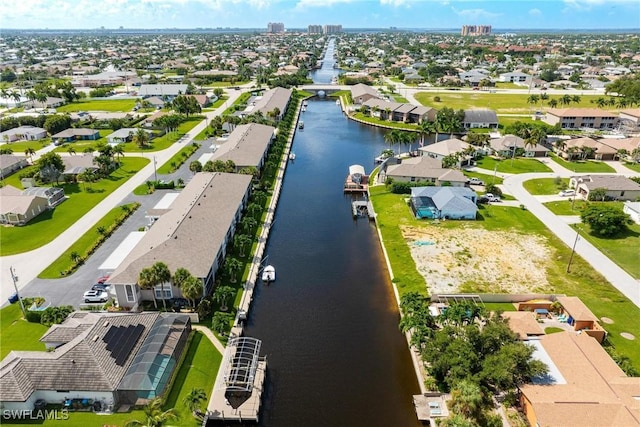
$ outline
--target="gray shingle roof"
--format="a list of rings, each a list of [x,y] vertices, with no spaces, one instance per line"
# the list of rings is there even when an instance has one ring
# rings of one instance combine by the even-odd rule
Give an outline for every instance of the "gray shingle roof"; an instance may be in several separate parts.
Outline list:
[[[473,109],[471,110],[465,110],[463,122],[466,123],[497,123],[498,121],[497,115],[495,111],[487,109]]]
[[[274,110],[277,107],[283,115],[292,95],[292,90],[280,87],[277,87],[264,92],[261,98],[256,103],[252,113],[259,111],[263,113],[266,116],[269,112]]]
[[[223,161],[232,160],[238,168],[251,166],[258,167],[266,152],[269,146],[275,130],[275,128],[270,126],[254,123],[237,126],[230,135],[226,142],[223,143],[213,155],[212,160],[219,160]]]

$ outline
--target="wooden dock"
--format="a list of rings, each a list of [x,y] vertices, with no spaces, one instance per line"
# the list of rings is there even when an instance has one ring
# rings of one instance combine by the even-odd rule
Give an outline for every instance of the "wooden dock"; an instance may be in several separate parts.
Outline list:
[[[373,206],[371,202],[366,200],[361,201],[352,201],[352,214],[354,218],[361,217],[367,217],[371,220],[375,220],[375,214]]]

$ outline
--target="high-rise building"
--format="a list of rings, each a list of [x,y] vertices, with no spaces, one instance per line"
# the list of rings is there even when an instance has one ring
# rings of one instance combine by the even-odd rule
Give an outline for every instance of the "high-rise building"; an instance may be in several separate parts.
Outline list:
[[[492,27],[489,25],[463,25],[461,31],[461,36],[475,36],[490,35]]]
[[[286,30],[283,23],[275,23],[269,22],[267,28],[267,32],[270,33],[282,33]]]
[[[341,33],[342,31],[342,25],[324,25],[324,34],[332,34]]]
[[[321,34],[323,33],[323,29],[322,25],[309,25],[308,28],[308,33],[311,34]]]

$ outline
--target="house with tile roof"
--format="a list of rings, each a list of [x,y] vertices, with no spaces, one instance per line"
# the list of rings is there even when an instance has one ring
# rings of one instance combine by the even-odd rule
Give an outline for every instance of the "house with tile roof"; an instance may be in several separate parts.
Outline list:
[[[187,339],[191,330],[190,318],[186,315],[156,312],[136,313],[105,313],[73,312],[62,324],[54,326],[45,333],[41,339],[49,351],[11,351],[0,363],[0,402],[4,410],[31,410],[38,399],[50,404],[62,404],[65,408],[77,404],[114,410],[120,405],[145,404],[148,400],[163,394],[186,346]]]
[[[546,157],[550,150],[540,144],[536,144],[532,146],[525,144],[524,139],[514,135],[506,135],[499,138],[490,139],[489,144],[491,149],[495,154],[502,157],[509,158],[513,156],[513,150],[517,150],[520,149],[524,151],[523,156],[526,157]]]
[[[442,168],[442,160],[424,156],[399,159],[390,159],[385,162],[380,172],[379,178],[383,183],[387,178],[391,178],[395,181],[418,183],[421,182],[434,184],[436,186],[448,185],[456,187],[462,187],[466,185],[467,179],[461,171],[454,169]]]
[[[605,197],[612,200],[624,200],[635,201],[640,195],[640,184],[622,175],[583,175],[581,176],[574,176],[570,178],[569,187],[576,189],[576,194],[588,200],[591,191],[602,188],[606,190]]]
[[[584,128],[604,130],[609,129],[614,129],[617,125],[619,121],[618,114],[605,110],[594,108],[568,108],[564,109],[548,109],[541,120],[552,126],[560,123],[561,129],[579,129]]]

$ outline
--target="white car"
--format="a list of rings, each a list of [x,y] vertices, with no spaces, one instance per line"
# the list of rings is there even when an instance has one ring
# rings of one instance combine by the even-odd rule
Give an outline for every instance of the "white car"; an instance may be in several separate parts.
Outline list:
[[[486,193],[485,195],[487,198],[489,202],[500,202],[501,200],[501,198],[491,193]]]
[[[565,197],[575,196],[576,193],[575,190],[569,189],[565,190],[563,190],[558,193],[558,196]]]
[[[108,293],[104,291],[100,290],[90,290],[85,292],[83,296],[84,298],[85,303],[87,303],[106,302],[109,298]]]
[[[478,178],[472,177],[467,182],[471,185],[484,185],[484,182]]]

